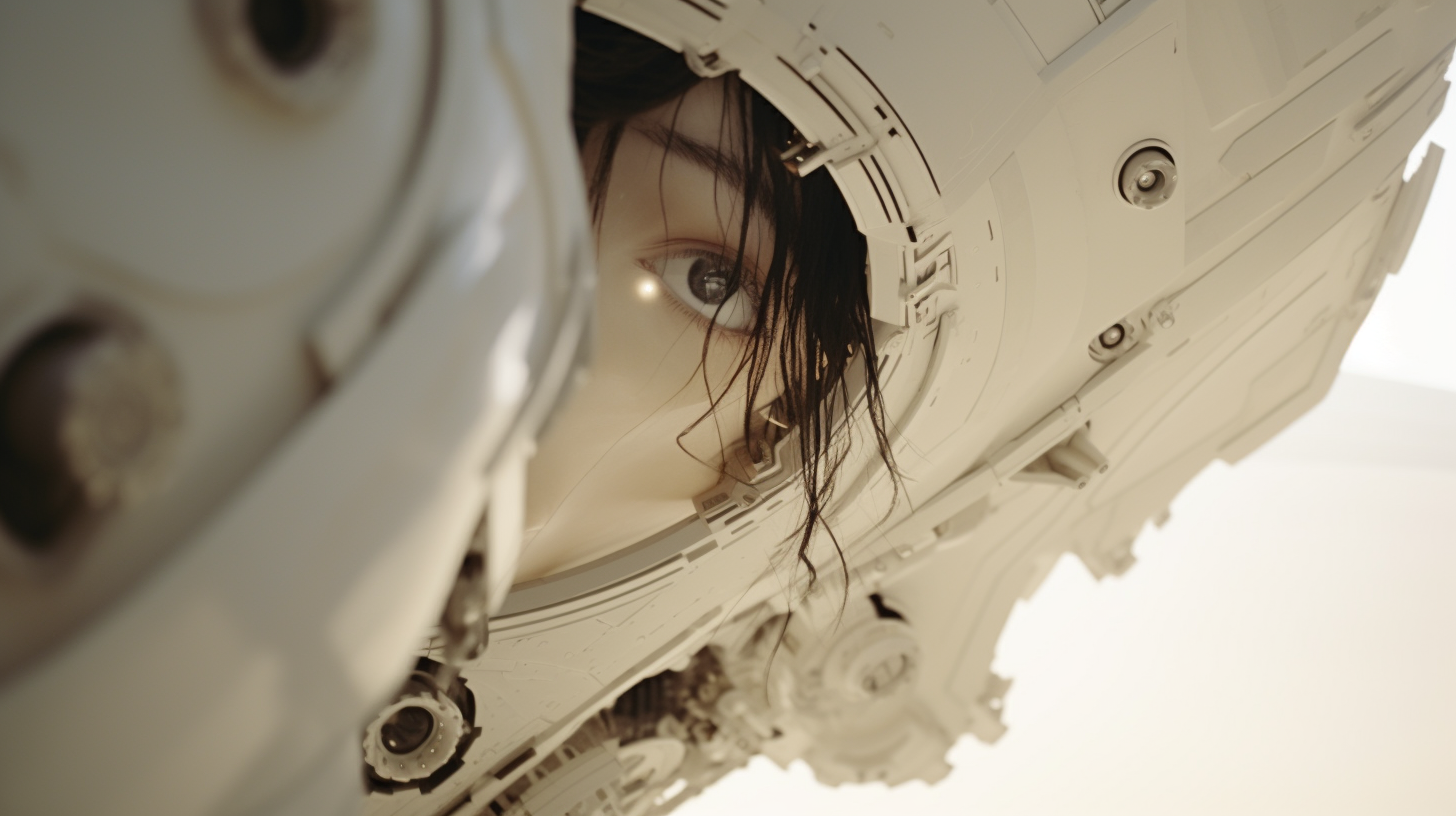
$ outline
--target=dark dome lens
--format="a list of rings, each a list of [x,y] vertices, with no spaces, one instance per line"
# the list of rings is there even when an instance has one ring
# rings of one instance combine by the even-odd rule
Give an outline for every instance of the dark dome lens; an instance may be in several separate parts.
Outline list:
[[[393,714],[381,727],[380,734],[384,747],[390,752],[396,754],[406,754],[416,750],[426,742],[434,729],[435,719],[426,709],[416,706],[409,706],[401,709]]]
[[[330,4],[324,0],[249,0],[247,7],[247,20],[259,49],[277,69],[286,73],[302,70],[310,65],[323,51],[328,38],[332,18]]]

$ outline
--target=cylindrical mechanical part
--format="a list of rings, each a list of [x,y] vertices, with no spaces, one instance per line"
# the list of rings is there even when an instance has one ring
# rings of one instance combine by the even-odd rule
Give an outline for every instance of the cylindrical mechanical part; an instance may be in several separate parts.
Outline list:
[[[1099,335],[1099,341],[1104,349],[1110,349],[1114,348],[1120,344],[1126,336],[1126,332],[1121,324],[1114,324]]]
[[[377,778],[386,782],[409,784],[424,780],[441,771],[461,747],[470,729],[465,713],[451,696],[441,689],[430,675],[417,670],[395,701],[385,707],[365,729],[363,751],[366,765]]]
[[[1123,164],[1118,175],[1118,186],[1122,196],[1129,204],[1145,209],[1153,209],[1161,206],[1169,200],[1176,188],[1178,178],[1176,166],[1170,154],[1159,147],[1146,147],[1133,153]]]
[[[166,356],[137,329],[100,320],[75,318],[59,320],[35,335],[14,354],[0,376],[0,514],[11,533],[34,548],[48,545],[87,513],[135,498],[156,483],[166,468],[180,427],[181,410],[175,374]]]

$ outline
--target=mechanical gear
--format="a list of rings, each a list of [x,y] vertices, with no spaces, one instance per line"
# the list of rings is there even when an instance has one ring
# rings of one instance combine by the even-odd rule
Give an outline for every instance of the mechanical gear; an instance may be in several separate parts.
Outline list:
[[[384,708],[366,729],[363,742],[364,758],[372,773],[382,779],[402,783],[415,782],[429,778],[454,757],[471,730],[459,706],[446,692],[438,688],[433,676],[417,671],[396,700]],[[405,744],[395,744],[389,733],[390,727],[398,722],[402,716],[428,717],[427,727],[418,739]]]

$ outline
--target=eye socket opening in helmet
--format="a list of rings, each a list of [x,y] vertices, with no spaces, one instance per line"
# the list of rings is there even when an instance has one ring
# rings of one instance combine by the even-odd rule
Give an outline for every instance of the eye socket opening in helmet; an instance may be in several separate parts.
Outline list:
[[[867,245],[835,180],[822,168],[801,177],[783,162],[784,152],[803,139],[790,121],[733,72],[710,80],[695,74],[680,54],[634,31],[577,9],[573,126],[587,166],[587,189],[593,218],[600,232],[620,145],[634,129],[660,146],[664,156],[675,152],[712,169],[715,184],[736,187],[736,234],[712,271],[716,277],[693,289],[727,294],[699,312],[706,318],[696,387],[708,392],[708,408],[679,435],[679,447],[695,458],[701,453],[682,444],[682,438],[707,422],[716,426],[715,466],[728,473],[729,449],[739,445],[755,451],[787,432],[801,467],[795,476],[804,496],[804,517],[797,536],[797,557],[814,581],[816,568],[808,550],[814,534],[825,523],[836,485],[852,447],[851,419],[862,410],[872,432],[869,440],[898,485],[880,391],[878,361],[866,282]],[[720,135],[717,145],[688,136],[676,125],[685,95],[703,83],[721,83]],[[737,351],[726,377],[709,378],[709,351],[737,342]],[[750,225],[756,219],[768,224],[771,249],[750,260]],[[668,109],[670,126],[644,127],[643,114]],[[746,321],[724,319],[747,308]],[[682,262],[686,276],[702,264]],[[746,295],[747,305],[733,303],[736,293]],[[672,290],[672,279],[663,274],[663,289]]]

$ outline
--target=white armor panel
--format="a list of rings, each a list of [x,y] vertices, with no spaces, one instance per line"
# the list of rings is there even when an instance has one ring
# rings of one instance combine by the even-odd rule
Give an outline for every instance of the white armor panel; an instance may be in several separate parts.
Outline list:
[[[872,451],[861,451],[830,518],[849,565],[847,587],[829,545],[815,545],[822,581],[800,602],[785,542],[799,519],[789,444],[697,499],[698,515],[609,558],[516,586],[492,626],[491,649],[460,673],[480,730],[451,774],[408,786],[376,784],[369,813],[665,813],[759,751],[782,763],[803,758],[825,783],[940,779],[947,747],[963,732],[995,742],[1008,681],[990,672],[997,639],[1016,600],[1030,595],[1060,555],[1074,552],[1098,578],[1129,569],[1134,536],[1210,460],[1238,460],[1321,399],[1384,277],[1400,267],[1440,162],[1439,148],[1404,182],[1405,157],[1442,107],[1456,21],[1456,4],[1428,3],[1215,6],[1160,0],[916,4],[590,0],[585,7],[675,48],[705,77],[734,70],[788,116],[804,138],[785,155],[805,172],[828,166],[870,243],[868,280],[896,461],[908,477],[899,503]]]
[[[0,726],[26,747],[0,762],[0,813],[340,812],[358,808],[359,733],[413,665],[421,633],[444,614],[447,649],[470,655],[484,646],[478,625],[512,582],[524,457],[580,357],[592,300],[589,239],[569,122],[569,5],[351,0],[179,0],[129,3],[8,3],[0,7],[0,384],[5,418],[0,450]]]
[[[791,435],[767,457],[746,457],[678,523],[606,558],[510,588],[529,444],[576,364],[590,297],[582,187],[567,121],[568,10],[562,3],[191,0],[114,8],[62,3],[0,9],[0,399],[6,411],[0,473],[0,729],[25,749],[0,766],[0,811],[9,812],[316,812],[360,807],[377,814],[664,814],[755,754],[807,762],[824,783],[939,779],[959,734],[996,741],[1009,682],[989,671],[1009,611],[1070,551],[1098,578],[1129,569],[1133,537],[1209,461],[1240,459],[1319,400],[1385,277],[1401,267],[1442,159],[1437,146],[1405,181],[1405,157],[1443,106],[1456,23],[1451,0],[1202,3],[1183,0],[1015,0],[886,4],[860,0],[585,0],[583,7],[673,47],[703,77],[735,71],[789,118],[803,138],[784,155],[803,173],[828,168],[869,244],[868,290],[901,496],[872,450],[856,448],[829,513],[847,568],[826,540],[811,549],[821,578],[810,593],[784,548],[802,517]]]

